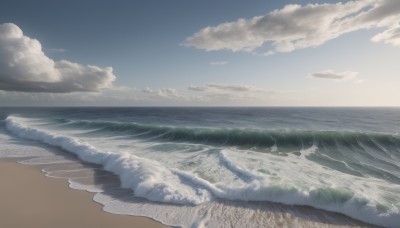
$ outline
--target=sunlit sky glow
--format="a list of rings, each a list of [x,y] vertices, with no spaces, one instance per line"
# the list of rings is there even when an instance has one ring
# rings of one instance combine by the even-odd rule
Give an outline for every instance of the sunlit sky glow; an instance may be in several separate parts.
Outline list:
[[[4,0],[0,9],[0,105],[7,106],[250,106],[400,106],[400,0],[323,1],[275,1],[259,0],[183,1],[171,0],[107,1],[103,0],[79,1],[38,1]]]

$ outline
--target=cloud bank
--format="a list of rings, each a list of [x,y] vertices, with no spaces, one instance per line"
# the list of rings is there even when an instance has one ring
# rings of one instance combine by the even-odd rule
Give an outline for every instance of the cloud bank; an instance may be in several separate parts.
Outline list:
[[[247,85],[233,85],[209,83],[209,84],[204,85],[200,86],[196,86],[192,85],[188,87],[188,90],[196,91],[201,92],[249,92],[268,92],[268,91],[257,88],[253,86]]]
[[[276,95],[276,91],[267,90],[250,85],[221,84],[211,83],[203,85],[192,85],[186,88],[189,91],[197,94],[189,99],[197,103],[209,104],[228,105],[233,105],[237,104],[244,105],[249,105],[249,102],[258,103],[271,102],[269,101],[274,100],[274,96]]]
[[[0,24],[0,90],[30,92],[68,93],[71,92],[96,92],[106,88],[110,88],[113,82],[116,78],[111,67],[107,67],[103,68],[89,65],[85,66],[65,60],[57,61],[52,60],[43,53],[41,44],[38,40],[27,37],[17,25],[10,23]]]
[[[186,39],[184,45],[208,51],[222,50],[241,51],[251,52],[267,43],[271,45],[271,49],[266,52],[268,55],[278,52],[290,52],[294,50],[317,46],[344,34],[362,29],[375,28],[383,28],[386,30],[371,39],[376,42],[385,42],[396,46],[400,46],[400,40],[399,36],[400,30],[400,5],[398,0],[364,0],[360,1],[350,1],[345,3],[327,4],[308,4],[304,6],[293,4],[287,5],[282,9],[273,11],[263,16],[257,16],[250,19],[240,19],[234,22],[223,23],[217,26],[204,28]]]
[[[360,73],[356,72],[349,71],[339,72],[335,72],[332,70],[328,70],[324,71],[311,74],[310,77],[315,78],[325,79],[338,80],[343,80],[352,79],[358,75]]]
[[[184,96],[180,94],[179,94],[177,90],[172,88],[153,89],[147,87],[143,89],[142,88],[142,93],[146,94],[149,96],[150,100],[164,100],[179,99],[177,100],[184,98]]]
[[[4,91],[0,90],[0,105],[13,106],[50,106],[74,106],[78,105],[97,106],[158,106],[180,106],[184,105],[191,106],[238,106],[236,105],[250,106],[268,104],[275,101],[275,95],[280,93],[266,90],[249,85],[210,84],[204,85],[194,85],[184,88],[179,89],[173,88],[153,88],[147,87],[140,89],[125,87],[115,87],[105,90],[100,93],[86,93],[82,92],[70,93],[31,93],[12,91]],[[206,88],[203,90],[197,90],[193,88]]]

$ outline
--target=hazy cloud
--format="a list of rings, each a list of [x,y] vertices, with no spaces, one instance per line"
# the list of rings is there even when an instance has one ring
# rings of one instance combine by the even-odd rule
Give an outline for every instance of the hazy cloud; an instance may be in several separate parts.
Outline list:
[[[373,38],[373,41],[383,41],[394,45],[399,46],[399,36],[400,6],[398,0],[363,0],[361,1],[350,1],[345,3],[327,4],[308,4],[304,6],[293,4],[287,5],[282,9],[273,11],[263,16],[257,16],[250,19],[240,19],[234,22],[223,23],[213,27],[207,27],[197,32],[185,40],[184,44],[189,47],[193,47],[210,51],[217,50],[246,51],[251,52],[267,43],[271,45],[270,50],[265,51],[269,55],[275,52],[290,52],[294,50],[321,45],[329,40],[336,38],[346,33],[362,29],[374,28],[378,27],[387,29]]]
[[[112,106],[127,106],[138,102],[139,98],[134,92],[126,91],[116,91],[112,89],[110,90],[105,90],[101,92],[97,92],[89,93],[85,92],[63,93],[32,93],[12,91],[0,91],[0,105],[13,106],[83,106],[105,106],[103,105]]]
[[[146,94],[150,95],[150,98],[155,99],[178,99],[183,98],[185,97],[180,94],[179,94],[177,90],[172,88],[153,89],[147,87],[143,89],[142,88],[142,92]]]
[[[395,46],[399,46],[400,48],[400,25],[396,25],[398,26],[394,26],[389,29],[384,31],[384,32],[378,34],[372,38],[372,41],[377,42],[382,42],[394,45]]]
[[[275,94],[274,92],[247,85],[228,85],[209,83],[210,84],[195,86],[197,85],[192,85],[182,90],[171,88],[154,89],[147,87],[141,90],[140,99],[149,103],[158,104],[177,104],[200,105],[229,105],[240,104],[245,105],[250,100],[253,102],[269,101]]]
[[[188,87],[188,91],[196,92],[196,95],[188,98],[194,102],[206,104],[233,105],[235,104],[248,105],[250,101],[256,103],[268,102],[274,99],[276,92],[259,88],[249,85],[234,85],[224,84],[208,83],[210,84],[196,86],[192,85]]]
[[[111,67],[102,68],[97,66],[86,65],[86,66],[70,62],[66,60],[56,61],[52,60],[43,53],[41,44],[38,40],[27,37],[17,25],[10,23],[0,24],[0,90],[31,92],[45,92],[56,93],[81,92],[95,92],[112,86],[112,83],[116,78]]]
[[[66,49],[60,48],[51,48],[46,50],[49,52],[54,53],[62,53],[68,51]]]
[[[279,93],[265,90],[249,86],[243,86],[243,88],[239,88],[229,85],[219,85],[215,87],[211,83],[207,90],[186,89],[164,88],[157,89],[148,87],[139,89],[123,86],[114,86],[113,88],[93,93],[88,93],[80,92],[63,94],[59,93],[31,93],[12,91],[0,91],[0,105],[21,105],[25,106],[36,105],[40,105],[44,106],[53,105],[57,106],[60,105],[68,106],[81,105],[98,106],[102,105],[113,106],[129,106],[133,105],[146,106],[183,105],[198,106],[229,105],[233,106],[238,105],[260,105],[269,103],[276,100],[275,95],[282,95]],[[192,86],[189,88],[200,88],[200,86]]]
[[[229,62],[225,61],[219,61],[217,62],[211,62],[208,64],[213,65],[225,65]]]
[[[200,86],[196,86],[192,85],[188,87],[189,90],[196,91],[221,91],[240,92],[266,92],[268,91],[257,88],[253,86],[245,85],[228,85],[209,83],[211,84],[208,84]]]
[[[250,103],[265,104],[270,102],[275,99],[277,93],[274,91],[267,90],[248,85],[235,85],[213,84],[208,84],[201,86],[189,86],[187,90],[196,92],[198,96],[193,96],[192,100],[195,99],[199,103],[209,104],[216,105],[249,105]]]
[[[327,70],[320,72],[311,74],[310,77],[315,78],[325,79],[340,80],[344,80],[351,79],[355,77],[360,73],[356,72],[349,71],[339,72],[335,72],[332,70]]]

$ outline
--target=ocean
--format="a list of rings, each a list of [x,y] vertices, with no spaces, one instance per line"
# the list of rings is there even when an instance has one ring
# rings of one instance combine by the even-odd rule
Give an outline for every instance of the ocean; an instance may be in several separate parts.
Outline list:
[[[1,107],[0,112],[0,158],[11,157],[21,157],[20,164],[46,164],[47,168],[43,169],[47,176],[68,179],[71,188],[95,192],[94,200],[104,205],[103,210],[111,213],[147,216],[168,225],[186,227],[266,227],[322,225],[357,225],[370,224],[389,227],[400,227],[400,108],[308,108],[286,107],[253,108],[159,107],[111,108],[7,108]]]

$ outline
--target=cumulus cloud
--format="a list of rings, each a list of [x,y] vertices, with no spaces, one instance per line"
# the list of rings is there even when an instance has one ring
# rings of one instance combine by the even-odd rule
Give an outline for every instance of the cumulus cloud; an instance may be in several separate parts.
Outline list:
[[[250,19],[240,19],[233,22],[223,23],[213,27],[206,27],[186,39],[184,44],[189,47],[193,47],[209,51],[220,50],[243,51],[252,52],[268,43],[272,47],[265,53],[271,54],[277,52],[290,52],[294,50],[299,49],[317,46],[346,33],[362,29],[375,28],[383,28],[386,30],[372,39],[374,41],[382,41],[399,46],[399,37],[400,5],[398,0],[363,0],[361,1],[350,1],[345,3],[327,4],[308,4],[303,6],[295,4],[286,5],[283,9],[273,11],[263,16],[257,16]]]
[[[41,44],[38,40],[27,37],[17,25],[10,23],[0,24],[0,90],[30,92],[44,92],[57,93],[80,92],[95,92],[112,86],[112,83],[116,78],[111,67],[102,68],[97,66],[86,65],[86,66],[64,60],[58,61],[52,60],[43,53]]]
[[[314,73],[310,75],[310,77],[315,78],[325,79],[338,80],[345,80],[352,79],[358,75],[360,73],[356,72],[349,71],[339,72],[335,72],[332,70],[325,70],[325,71]]]

